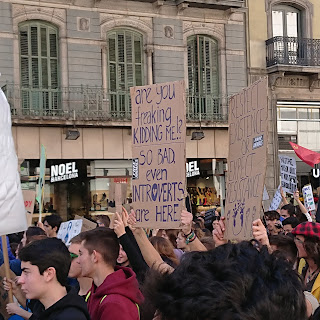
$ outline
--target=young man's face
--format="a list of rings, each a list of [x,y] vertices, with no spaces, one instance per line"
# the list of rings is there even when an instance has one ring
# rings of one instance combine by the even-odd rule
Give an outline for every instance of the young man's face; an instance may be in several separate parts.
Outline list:
[[[283,226],[283,230],[285,235],[290,234],[293,229],[292,225],[291,224],[287,224]]]
[[[280,216],[284,219],[285,219],[290,217],[290,213],[289,215],[288,210],[282,209],[280,211]]]
[[[33,265],[29,262],[26,262],[22,261],[21,264],[22,273],[20,277],[19,278],[18,282],[21,286],[21,290],[25,293],[27,299],[35,299],[40,300],[45,292],[47,291],[46,281],[45,280],[44,275],[41,275],[37,266]]]
[[[280,223],[278,222],[280,221],[275,218],[273,218],[266,216],[265,219],[266,220],[267,228],[268,230],[271,235],[275,235],[279,233],[281,230],[275,227],[276,223]]]
[[[90,277],[92,278],[94,270],[94,265],[93,254],[90,254],[88,250],[89,249],[86,249],[84,245],[85,241],[82,241],[82,242],[79,249],[79,261],[81,269],[81,276],[84,277]]]
[[[48,223],[46,220],[43,224],[47,237],[55,237],[56,235],[56,229],[57,229],[56,227],[52,228]]]
[[[73,243],[69,246],[69,250],[71,257],[71,264],[68,276],[72,278],[77,278],[81,277],[81,268],[79,256],[79,250],[81,245],[79,244],[73,244]]]

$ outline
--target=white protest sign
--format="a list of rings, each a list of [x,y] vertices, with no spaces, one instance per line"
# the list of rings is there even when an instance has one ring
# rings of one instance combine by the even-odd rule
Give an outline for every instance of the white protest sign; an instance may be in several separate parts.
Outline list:
[[[280,186],[279,186],[272,200],[271,204],[269,208],[269,211],[276,210],[278,209],[280,204],[282,200],[280,189]]]
[[[18,162],[11,130],[11,116],[10,107],[2,90],[0,88],[0,169],[0,222],[1,220],[0,229],[0,235],[4,235],[24,231],[28,228],[26,215],[26,211],[20,183],[20,176],[18,170]]]
[[[136,213],[138,226],[149,228],[178,228],[180,224],[180,215],[185,203],[186,166],[185,161],[186,117],[185,86],[183,81],[178,81],[139,87],[131,87],[132,115],[132,156],[133,160],[132,189],[133,207]]]
[[[287,156],[283,155],[279,155],[280,165],[281,184],[283,191],[289,193],[293,194],[296,190],[297,189],[296,168],[296,161],[294,158]]]
[[[309,212],[311,211],[315,211],[316,210],[315,205],[312,188],[313,187],[309,184],[302,188],[302,191],[304,199],[304,205]]]
[[[63,222],[60,226],[57,236],[57,238],[62,240],[67,246],[70,244],[70,240],[74,237],[78,235],[81,231],[82,227],[82,220],[78,219],[80,220],[72,220],[65,222]]]
[[[264,201],[269,200],[269,196],[267,191],[266,186],[264,186],[263,195],[263,199],[262,200]]]

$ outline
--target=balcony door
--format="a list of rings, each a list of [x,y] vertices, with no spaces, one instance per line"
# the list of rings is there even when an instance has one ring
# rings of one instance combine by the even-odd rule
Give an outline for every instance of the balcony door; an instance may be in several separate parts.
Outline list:
[[[299,64],[299,38],[301,38],[301,12],[297,9],[293,7],[287,6],[275,6],[272,12],[272,23],[274,42],[274,53],[281,63],[282,64],[286,64],[295,65]]]

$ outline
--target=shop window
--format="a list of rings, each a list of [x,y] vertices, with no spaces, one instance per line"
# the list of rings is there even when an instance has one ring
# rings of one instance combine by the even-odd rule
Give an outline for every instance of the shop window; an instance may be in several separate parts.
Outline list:
[[[33,21],[24,23],[19,26],[20,61],[21,83],[21,95],[22,107],[24,114],[45,115],[56,115],[59,109],[61,108],[59,90],[59,61],[58,30],[55,26],[39,21]]]
[[[129,117],[131,113],[131,105],[129,88],[135,86],[140,86],[144,85],[144,74],[143,65],[144,61],[143,46],[143,39],[142,35],[134,31],[125,29],[126,30],[117,30],[107,33],[108,53],[108,76],[110,96],[110,109],[112,117]]]
[[[187,44],[188,56],[188,77],[189,99],[189,115],[195,119],[202,119],[211,118],[214,114],[220,115],[219,88],[219,76],[218,53],[218,43],[216,40],[204,35],[196,35],[188,38]]]

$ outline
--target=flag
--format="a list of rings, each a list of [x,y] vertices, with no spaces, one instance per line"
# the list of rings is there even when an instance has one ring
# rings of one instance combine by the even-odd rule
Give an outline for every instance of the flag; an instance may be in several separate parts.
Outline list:
[[[1,220],[0,229],[0,235],[10,234],[17,232],[25,231],[27,228],[26,212],[20,182],[20,175],[18,171],[18,161],[14,146],[14,142],[11,129],[11,118],[10,107],[2,90],[0,88],[0,170],[0,222]]]
[[[46,159],[46,151],[44,146],[42,145],[41,144],[41,149],[40,166],[40,170],[38,186],[37,194],[36,199],[39,204],[39,221],[41,221],[42,208],[43,204],[44,188],[45,183],[45,179]]]
[[[320,153],[315,152],[300,146],[294,143],[290,142],[289,142],[291,146],[295,152],[298,157],[303,161],[312,167],[314,167],[314,165],[320,163]]]

